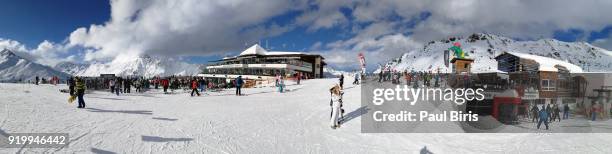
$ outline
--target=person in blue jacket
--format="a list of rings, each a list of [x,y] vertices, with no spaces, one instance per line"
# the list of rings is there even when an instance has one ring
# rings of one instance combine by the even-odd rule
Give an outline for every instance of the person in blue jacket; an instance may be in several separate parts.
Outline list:
[[[542,123],[544,123],[546,127],[546,130],[550,129],[549,128],[548,122],[549,118],[548,120],[549,115],[547,111],[543,108],[538,112],[539,118],[539,120],[537,125],[537,129],[539,129]]]
[[[242,86],[244,82],[241,76],[238,76],[235,81],[236,85],[236,94],[237,96],[241,96],[241,86]]]

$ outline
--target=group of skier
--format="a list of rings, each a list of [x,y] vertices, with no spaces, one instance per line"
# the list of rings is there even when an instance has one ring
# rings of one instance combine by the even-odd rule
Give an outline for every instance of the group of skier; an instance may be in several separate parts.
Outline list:
[[[440,84],[441,74],[437,73],[433,73],[432,71],[418,71],[410,70],[412,71],[404,70],[403,72],[397,71],[391,71],[387,70],[385,71],[381,71],[378,73],[379,79],[378,77],[378,82],[382,82],[391,81],[391,83],[396,84],[400,84],[402,83],[401,78],[403,77],[407,86],[412,86],[415,88],[422,86],[430,87],[431,86],[436,87],[440,87]]]
[[[538,130],[543,122],[547,130],[549,129],[549,123],[553,122],[553,121],[557,120],[560,122],[562,118],[567,120],[569,117],[570,107],[566,102],[561,110],[558,104],[554,104],[543,105],[540,109],[537,105],[533,105],[531,109],[532,122],[536,121],[537,119],[537,125],[536,127]],[[563,111],[563,117],[559,114]]]
[[[116,78],[108,80],[108,86],[110,90],[110,92],[115,94],[118,95],[121,93],[131,93],[132,86],[134,87],[136,92],[140,92],[141,93],[145,91],[145,89],[149,89],[147,85],[149,85],[148,81],[142,78],[137,79],[133,78],[127,78],[125,79],[121,77],[116,77]]]

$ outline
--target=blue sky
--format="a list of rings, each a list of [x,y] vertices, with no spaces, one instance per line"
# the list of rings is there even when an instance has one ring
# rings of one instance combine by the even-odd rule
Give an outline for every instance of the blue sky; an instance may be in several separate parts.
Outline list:
[[[149,54],[154,55],[174,55],[182,57],[192,63],[204,63],[228,55],[232,55],[252,44],[257,43],[272,50],[316,52],[328,57],[330,63],[338,67],[354,68],[355,58],[358,52],[367,52],[366,57],[374,63],[384,61],[405,51],[386,51],[387,48],[411,50],[418,47],[420,43],[450,36],[465,35],[477,32],[489,32],[523,40],[530,40],[542,38],[553,38],[564,41],[586,41],[608,49],[612,48],[610,37],[612,30],[612,19],[603,15],[608,13],[610,3],[599,1],[580,3],[565,0],[563,4],[516,1],[489,2],[475,1],[444,1],[434,2],[412,1],[380,1],[358,0],[354,1],[296,0],[289,1],[277,0],[264,1],[265,5],[255,5],[250,1],[238,0],[232,3],[221,1],[196,1],[192,0],[170,1],[115,1],[95,0],[91,1],[73,0],[42,1],[36,0],[20,0],[7,2],[0,6],[1,13],[0,36],[4,41],[16,41],[35,57],[42,59],[48,58],[52,61],[97,61],[111,60],[121,56]],[[391,36],[400,36],[404,42],[400,44],[384,41]],[[509,16],[508,12],[523,12],[530,15]],[[49,48],[38,48],[43,41],[48,41]],[[572,5],[572,10],[555,9]]]
[[[0,25],[0,37],[16,40],[28,46],[37,46],[41,41],[48,40],[55,42],[61,42],[73,31],[77,28],[88,26],[92,24],[101,24],[110,19],[110,5],[108,1],[102,0],[83,1],[81,0],[57,0],[51,1],[29,0],[14,0],[16,1],[6,2],[0,5],[0,18],[3,22]]]

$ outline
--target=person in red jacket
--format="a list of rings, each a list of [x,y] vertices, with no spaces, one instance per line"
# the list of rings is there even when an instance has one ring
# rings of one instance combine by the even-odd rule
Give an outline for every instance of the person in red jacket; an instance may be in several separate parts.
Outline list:
[[[198,91],[198,86],[199,86],[197,81],[195,78],[191,80],[191,86],[192,90],[191,94],[192,98],[194,96],[194,92],[198,95],[196,96],[200,96],[200,95]]]
[[[161,79],[161,83],[163,88],[164,93],[167,94],[167,90],[169,86],[169,80],[167,79],[163,79],[162,81]]]

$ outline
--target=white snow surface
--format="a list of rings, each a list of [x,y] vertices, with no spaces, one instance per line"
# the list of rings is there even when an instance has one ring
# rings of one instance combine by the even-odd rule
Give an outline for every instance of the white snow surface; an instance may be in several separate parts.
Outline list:
[[[445,67],[443,52],[453,46],[454,41],[462,44],[462,48],[469,56],[467,57],[475,60],[471,70],[474,72],[497,72],[497,62],[494,58],[498,55],[504,52],[510,52],[528,54],[546,57],[554,59],[581,67],[584,71],[591,72],[608,72],[612,71],[612,52],[602,48],[597,47],[585,42],[565,42],[553,39],[543,39],[535,41],[519,41],[504,37],[491,34],[476,33],[467,37],[459,37],[450,42],[450,38],[437,41],[431,41],[418,50],[409,51],[400,57],[390,60],[385,66],[400,71],[406,70],[427,71],[431,70],[435,72],[439,68],[441,72],[451,72],[450,68]],[[380,72],[380,68],[374,72]]]
[[[29,80],[34,81],[36,76],[38,76],[41,78],[46,78],[48,79],[54,76],[58,76],[61,80],[66,78],[70,75],[65,73],[53,69],[53,68],[40,64],[34,62],[22,57],[7,49],[5,49],[0,51],[0,82],[15,82],[20,80],[25,81]]]
[[[289,84],[287,93],[276,93],[273,88],[256,88],[242,89],[247,96],[233,96],[233,89],[217,92],[209,92],[199,97],[191,97],[185,91],[167,95],[155,90],[140,94],[135,93],[117,96],[105,91],[96,91],[85,95],[87,109],[77,109],[75,104],[66,103],[67,94],[57,91],[67,87],[59,85],[0,84],[0,131],[6,133],[23,132],[34,132],[45,133],[54,132],[70,134],[71,143],[68,147],[45,149],[12,149],[0,148],[0,153],[103,153],[107,152],[126,153],[417,153],[426,146],[429,151],[435,153],[609,153],[612,149],[612,134],[600,133],[593,134],[585,133],[581,134],[563,133],[555,134],[544,131],[536,133],[498,133],[492,134],[440,133],[367,134],[360,133],[361,117],[357,117],[344,123],[341,128],[334,130],[329,128],[329,88],[337,79],[304,80],[301,85]],[[360,86],[345,84],[344,108],[349,114],[360,108]],[[610,128],[608,122],[595,122],[591,125]],[[557,123],[552,123],[552,130],[559,129]]]

